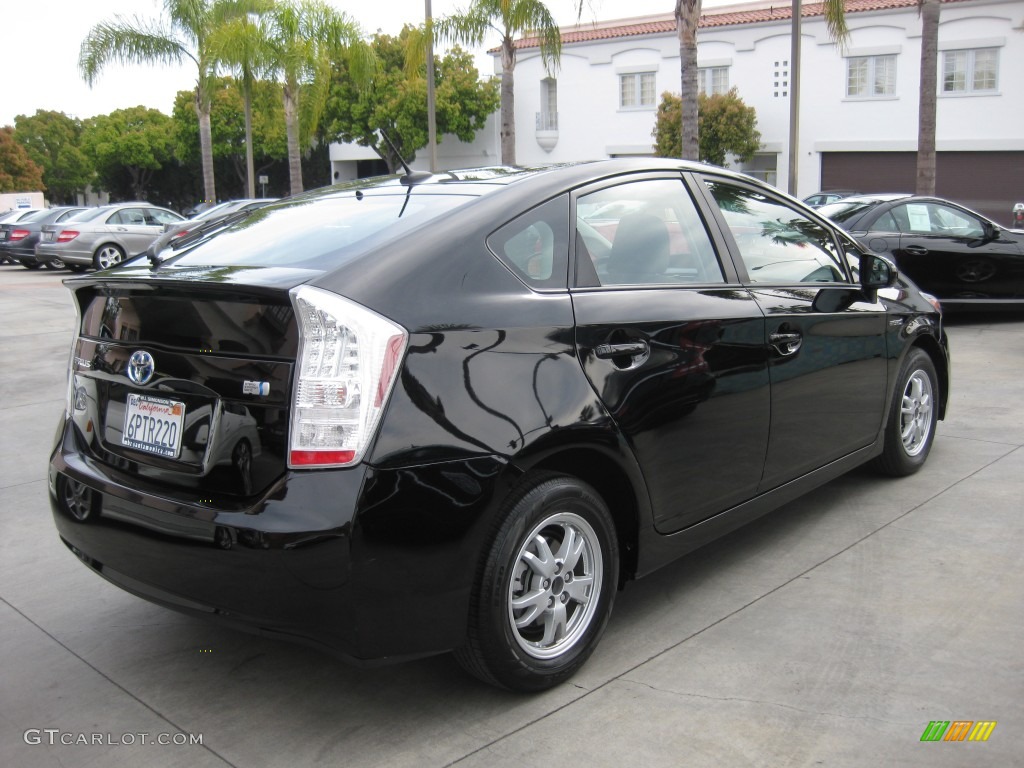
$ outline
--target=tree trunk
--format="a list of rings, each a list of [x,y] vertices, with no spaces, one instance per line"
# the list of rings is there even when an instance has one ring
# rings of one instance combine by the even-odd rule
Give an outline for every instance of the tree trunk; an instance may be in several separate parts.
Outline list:
[[[253,145],[252,121],[251,83],[246,83],[244,87],[245,91],[244,96],[244,113],[245,129],[246,151],[246,173],[247,195],[250,198],[255,198],[254,150]]]
[[[303,184],[302,180],[299,124],[298,109],[298,84],[293,78],[287,78],[283,90],[284,107],[286,126],[287,152],[289,167],[290,193],[294,195],[303,192]]]
[[[199,128],[204,187],[204,201],[216,202],[211,124],[210,113],[211,107],[208,99],[203,99],[197,86],[195,94],[195,107],[199,124]]]
[[[502,76],[500,88],[501,104],[501,121],[500,136],[502,160],[502,164],[510,166],[516,166],[516,148],[514,94],[514,71],[516,60],[516,54],[513,40],[510,35],[506,35],[502,42]]]
[[[921,59],[919,97],[919,125],[917,163],[916,194],[930,196],[935,194],[936,180],[936,144],[937,58],[937,44],[940,10],[940,0],[919,0],[918,4],[922,22]]]
[[[697,44],[696,37],[702,6],[701,0],[677,0],[675,11],[680,54],[681,80],[681,159],[699,160],[698,112]]]

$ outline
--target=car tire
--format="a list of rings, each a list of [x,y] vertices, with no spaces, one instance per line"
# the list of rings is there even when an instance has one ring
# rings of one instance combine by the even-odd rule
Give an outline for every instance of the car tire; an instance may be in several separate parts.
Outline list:
[[[486,556],[479,565],[471,596],[467,641],[454,655],[462,667],[483,681],[516,691],[535,692],[546,690],[568,679],[586,662],[601,638],[610,613],[618,583],[619,549],[614,522],[605,503],[591,487],[576,478],[545,472],[531,476],[511,493],[498,516]]]
[[[37,262],[20,262],[21,266],[25,267],[27,269],[31,270],[35,270],[39,269],[42,265]]]
[[[929,355],[919,348],[912,348],[902,364],[884,432],[884,445],[882,454],[874,460],[874,466],[883,473],[896,477],[906,476],[917,472],[924,464],[931,449],[937,422],[939,395],[938,379],[934,365]]]
[[[112,244],[105,244],[96,250],[93,261],[94,268],[98,270],[106,269],[114,266],[124,260],[125,256],[124,252],[119,246]]]

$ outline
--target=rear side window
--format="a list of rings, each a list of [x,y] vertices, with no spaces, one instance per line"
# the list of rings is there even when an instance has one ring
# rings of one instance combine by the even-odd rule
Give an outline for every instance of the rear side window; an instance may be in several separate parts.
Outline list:
[[[646,179],[615,185],[579,197],[576,206],[576,286],[583,287],[639,285],[715,284],[724,282],[723,274],[707,230],[681,180],[671,179]]]
[[[846,282],[845,269],[837,253],[835,242],[830,231],[782,201],[767,196],[756,190],[715,181],[707,184],[719,207],[736,243],[750,282],[773,284],[792,284],[810,282]]]
[[[565,290],[567,283],[568,249],[568,195],[563,195],[530,210],[495,231],[487,240],[488,247],[508,267],[528,285],[539,290]]]

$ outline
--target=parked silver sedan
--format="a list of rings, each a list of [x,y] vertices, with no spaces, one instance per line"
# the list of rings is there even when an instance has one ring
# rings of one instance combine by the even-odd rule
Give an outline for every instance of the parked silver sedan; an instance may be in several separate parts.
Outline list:
[[[146,203],[119,203],[87,210],[59,225],[44,225],[40,241],[35,248],[39,261],[58,259],[70,268],[80,270],[91,266],[97,269],[106,269],[145,251],[154,240],[162,234],[165,225],[180,221],[184,218],[173,211]]]

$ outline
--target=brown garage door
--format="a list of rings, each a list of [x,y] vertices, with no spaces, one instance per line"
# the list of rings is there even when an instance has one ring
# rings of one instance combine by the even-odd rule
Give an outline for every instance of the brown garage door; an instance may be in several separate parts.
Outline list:
[[[969,207],[1004,225],[1009,225],[1013,203],[1024,202],[1024,152],[940,152],[937,156],[936,194]],[[821,189],[856,189],[862,192],[914,192],[916,176],[916,152],[835,152],[822,154],[822,176]]]

